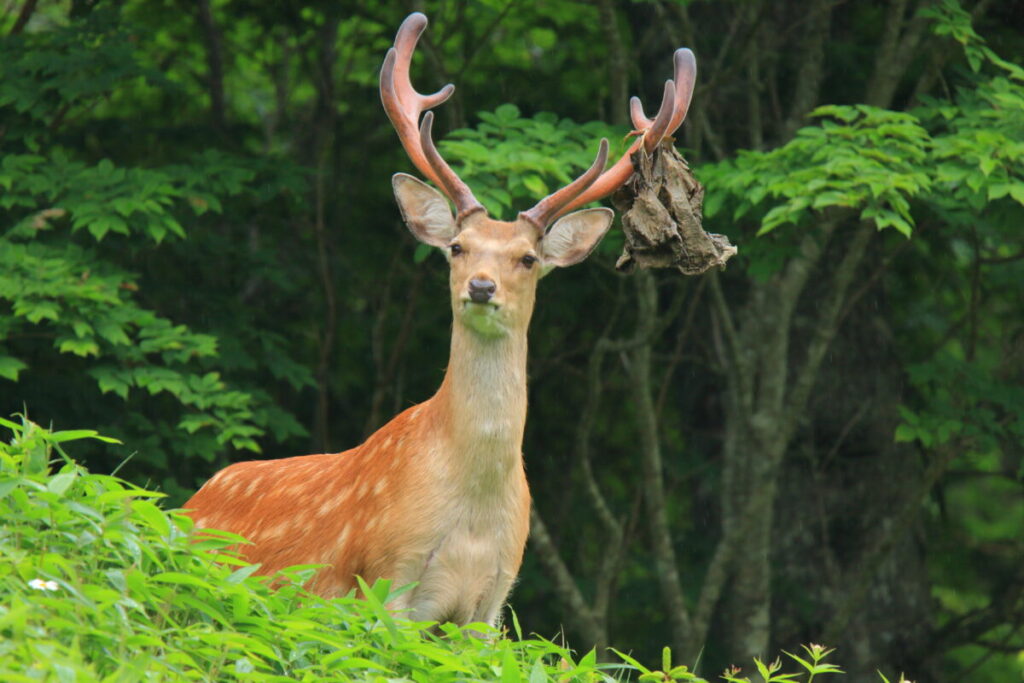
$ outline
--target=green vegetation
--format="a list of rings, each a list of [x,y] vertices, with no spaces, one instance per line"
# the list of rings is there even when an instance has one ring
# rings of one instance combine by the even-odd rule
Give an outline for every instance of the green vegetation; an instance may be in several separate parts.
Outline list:
[[[531,332],[530,411],[524,450],[534,503],[533,531],[512,605],[525,633],[564,634],[576,653],[546,641],[515,638],[436,637],[379,611],[389,588],[376,586],[369,601],[323,601],[303,594],[299,568],[274,591],[225,552],[235,538],[189,543],[187,519],[169,512],[218,469],[237,460],[343,450],[436,389],[448,351],[450,322],[443,261],[407,236],[390,193],[389,174],[410,168],[377,100],[376,75],[406,6],[327,2],[18,0],[0,14],[0,418],[25,414],[56,432],[13,421],[0,480],[0,679],[81,679],[318,677],[501,678],[702,675],[768,652],[790,652],[808,662],[828,643],[849,677],[1002,683],[1024,672],[1024,75],[1024,26],[1012,3],[957,0],[664,0],[428,1],[418,5],[432,20],[413,66],[413,83],[426,93],[453,79],[459,90],[436,114],[438,146],[494,214],[508,219],[590,163],[600,136],[620,152],[628,142],[627,95],[638,92],[650,110],[680,44],[694,48],[700,68],[693,104],[676,142],[706,187],[705,225],[740,247],[728,270],[692,279],[666,272],[620,275],[612,269],[623,239],[615,228],[586,263],[543,280]],[[60,449],[75,438],[75,466]],[[762,678],[783,676],[762,660]]]
[[[165,511],[157,504],[162,494],[135,486],[112,476],[89,473],[69,458],[63,446],[80,439],[112,440],[88,430],[51,432],[23,419],[20,424],[0,419],[12,436],[0,448],[0,573],[0,676],[6,681],[133,681],[156,680],[259,681],[461,681],[472,680],[531,681],[614,681],[632,671],[643,680],[701,681],[684,666],[673,666],[666,647],[662,673],[649,671],[627,654],[620,655],[626,665],[599,664],[593,650],[580,657],[567,648],[538,637],[524,638],[513,614],[514,634],[498,633],[483,623],[460,629],[451,624],[415,623],[389,613],[385,606],[392,595],[388,582],[362,586],[365,599],[350,597],[326,600],[305,592],[301,586],[313,570],[296,566],[270,581],[229,551],[242,538],[226,534],[195,540],[190,519],[179,512]],[[836,668],[820,661],[827,653],[816,646],[806,652],[810,660],[789,655],[813,676]],[[803,680],[776,676],[780,666],[756,664],[766,681]]]

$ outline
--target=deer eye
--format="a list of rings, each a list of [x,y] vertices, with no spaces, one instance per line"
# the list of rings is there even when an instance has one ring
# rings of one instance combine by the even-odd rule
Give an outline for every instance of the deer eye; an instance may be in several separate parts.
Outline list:
[[[463,249],[461,245],[457,243],[449,245],[450,252],[452,256],[456,256],[462,253]]]
[[[522,265],[528,269],[532,267],[537,261],[537,257],[531,254],[527,254],[522,257],[521,260]]]

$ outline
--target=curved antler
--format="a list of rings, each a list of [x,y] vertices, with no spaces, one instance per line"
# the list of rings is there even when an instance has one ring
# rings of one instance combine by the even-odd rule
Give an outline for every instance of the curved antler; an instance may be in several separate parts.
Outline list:
[[[599,150],[595,161],[588,170],[567,186],[549,195],[529,210],[519,213],[520,217],[530,221],[542,236],[545,229],[562,208],[594,183],[598,178],[606,165],[609,147],[607,139],[602,138],[599,145]]]
[[[452,170],[436,150],[431,137],[432,114],[428,110],[446,101],[455,91],[454,85],[448,84],[434,94],[424,95],[417,92],[411,84],[409,73],[412,56],[419,38],[428,24],[427,16],[415,11],[405,19],[398,30],[393,47],[388,50],[380,75],[380,91],[382,103],[410,159],[420,172],[446,193],[454,203],[459,217],[484,209],[468,187]],[[418,119],[426,111],[421,128]]]
[[[652,120],[645,117],[640,99],[634,96],[630,101],[631,118],[635,128],[642,134],[612,167],[606,171],[587,188],[556,212],[554,219],[581,206],[609,195],[623,185],[633,173],[631,157],[643,143],[645,150],[649,153],[666,137],[672,135],[684,120],[690,104],[696,76],[696,61],[692,51],[686,48],[680,48],[674,54],[674,78],[666,81],[662,102],[657,115]]]

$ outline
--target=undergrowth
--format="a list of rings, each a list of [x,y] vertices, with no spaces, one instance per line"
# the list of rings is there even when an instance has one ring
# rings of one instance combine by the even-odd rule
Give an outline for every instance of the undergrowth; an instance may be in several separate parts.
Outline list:
[[[511,632],[499,633],[480,623],[461,629],[448,623],[433,634],[430,623],[411,622],[384,609],[392,593],[388,582],[362,587],[366,597],[319,598],[301,588],[316,568],[294,567],[276,578],[272,589],[267,578],[253,575],[257,568],[230,554],[229,547],[245,539],[226,533],[196,541],[190,534],[192,521],[180,512],[163,510],[158,503],[162,495],[111,476],[87,472],[67,455],[62,445],[77,439],[105,439],[89,430],[49,431],[24,419],[19,423],[0,419],[13,436],[0,446],[0,680],[7,681],[325,681],[450,681],[499,680],[503,682],[653,680],[703,681],[685,666],[673,665],[667,647],[660,671],[651,671],[624,653],[617,664],[599,663],[593,650],[581,656],[564,646],[536,636],[524,637],[513,614]],[[818,674],[839,672],[823,660],[829,651],[813,645],[802,656],[790,655],[799,672],[783,674],[778,663],[754,662],[761,679],[773,682],[811,680]],[[730,681],[747,681],[732,670],[722,677]]]

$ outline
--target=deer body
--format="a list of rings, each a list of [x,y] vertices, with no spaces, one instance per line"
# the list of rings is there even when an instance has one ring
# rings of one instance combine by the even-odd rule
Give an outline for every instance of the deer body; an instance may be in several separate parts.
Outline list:
[[[399,414],[356,448],[340,453],[238,463],[218,472],[185,505],[198,528],[218,528],[241,534],[252,542],[240,551],[266,575],[295,564],[324,564],[308,587],[324,597],[344,594],[355,586],[355,576],[392,579],[396,585],[418,584],[397,597],[391,608],[407,610],[414,619],[494,623],[518,572],[529,529],[530,497],[523,465],[522,446],[526,417],[527,334],[539,278],[550,269],[583,261],[609,228],[613,213],[607,209],[568,210],[611,192],[628,179],[629,156],[655,130],[659,139],[681,121],[678,89],[666,87],[666,98],[655,121],[633,117],[638,128],[649,131],[604,175],[608,145],[602,140],[597,160],[584,175],[508,223],[491,218],[435,150],[431,137],[432,113],[420,114],[451,96],[451,85],[431,97],[417,94],[408,81],[409,61],[427,18],[415,13],[403,23],[381,71],[381,98],[405,148],[418,169],[445,192],[445,196],[410,175],[393,176],[394,192],[406,224],[418,240],[442,249],[450,263],[450,300],[453,322],[450,358],[444,380],[432,398]],[[452,199],[458,212],[453,216],[447,199]]]
[[[417,588],[401,595],[393,607],[410,610],[416,619],[494,622],[519,568],[529,526],[529,494],[520,453],[525,419],[525,338],[507,352],[523,360],[514,373],[497,367],[496,357],[464,331],[453,333],[453,362],[438,393],[427,401],[404,411],[359,446],[343,453],[240,463],[227,467],[206,484],[186,506],[195,510],[196,526],[230,529],[253,541],[242,549],[247,560],[262,563],[261,572],[269,574],[295,564],[316,563],[330,565],[316,575],[309,588],[324,596],[341,595],[354,588],[357,573],[371,583],[378,578],[392,578],[398,586],[418,581]],[[503,383],[500,391],[483,398],[490,419],[473,421],[481,391],[458,389],[488,375]]]

